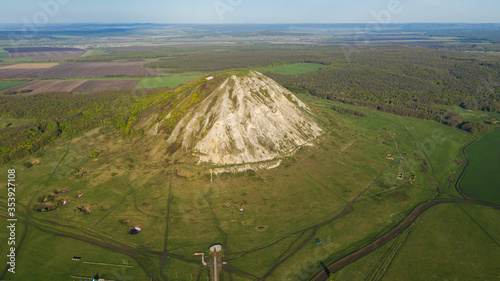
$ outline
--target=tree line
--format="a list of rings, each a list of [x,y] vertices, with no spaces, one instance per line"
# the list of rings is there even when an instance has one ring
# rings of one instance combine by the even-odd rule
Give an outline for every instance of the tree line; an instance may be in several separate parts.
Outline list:
[[[75,134],[103,125],[113,125],[127,136],[140,132],[135,132],[133,128],[138,118],[146,109],[155,104],[166,93],[153,90],[112,90],[82,95],[73,94],[65,92],[47,93],[24,97],[12,96],[0,96],[0,112],[2,117],[36,119],[34,123],[22,126],[4,128],[0,129],[0,164],[4,164],[11,160],[21,158],[34,152],[61,136]]]

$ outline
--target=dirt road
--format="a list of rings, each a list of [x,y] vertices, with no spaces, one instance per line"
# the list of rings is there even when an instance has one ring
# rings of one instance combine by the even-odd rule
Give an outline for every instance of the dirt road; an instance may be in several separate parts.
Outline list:
[[[423,213],[428,209],[439,204],[459,203],[470,204],[474,204],[492,207],[500,210],[500,206],[491,203],[473,200],[459,199],[442,199],[424,203],[420,205],[400,224],[393,230],[365,247],[357,251],[352,253],[330,265],[328,268],[329,272],[334,273],[344,267],[378,249],[396,237],[405,230]],[[325,271],[323,271],[311,280],[318,281],[323,281],[328,280],[329,277]]]

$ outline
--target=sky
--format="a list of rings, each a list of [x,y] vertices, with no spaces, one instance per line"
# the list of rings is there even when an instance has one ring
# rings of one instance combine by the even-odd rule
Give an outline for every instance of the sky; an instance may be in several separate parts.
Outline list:
[[[370,22],[389,23],[429,22],[434,23],[500,23],[500,0],[494,0],[176,0],[63,0],[0,0],[1,5],[0,16],[0,23],[40,23],[44,24],[69,23],[204,23],[208,24],[231,23],[366,23]]]

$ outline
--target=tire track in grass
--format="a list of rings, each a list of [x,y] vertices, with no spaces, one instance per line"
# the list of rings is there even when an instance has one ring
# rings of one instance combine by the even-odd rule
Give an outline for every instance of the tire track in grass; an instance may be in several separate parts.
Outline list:
[[[363,199],[358,199],[369,189],[384,170],[397,164],[390,165],[383,168],[379,172],[366,188],[359,194],[353,199],[349,202],[345,201],[346,202],[346,206],[340,214],[336,216],[332,219],[322,223],[291,233],[280,238],[268,245],[249,251],[237,253],[239,256],[228,260],[233,260],[254,252],[270,247],[293,235],[300,233],[299,237],[295,239],[283,253],[277,258],[275,263],[270,270],[271,272],[275,270],[280,264],[289,258],[296,253],[308,242],[313,238],[316,232],[319,228],[325,224],[329,223],[349,213],[352,209],[352,204]],[[313,229],[313,233],[300,245],[293,251],[287,256],[281,260],[282,258],[305,233],[307,231]],[[258,279],[264,280],[269,272],[261,278]],[[398,146],[396,140],[394,140],[397,148]],[[398,148],[401,158],[402,156]]]
[[[250,273],[244,271],[240,269],[235,267],[228,264],[225,265],[223,265],[223,269],[227,271],[242,275],[243,275],[257,279],[259,279],[260,278]]]
[[[441,204],[449,204],[456,203],[473,204],[491,207],[500,210],[500,205],[482,201],[461,199],[438,199],[440,200],[429,201],[421,204],[414,209],[407,218],[389,232],[366,246],[358,250],[347,255],[328,266],[329,272],[334,273],[344,267],[364,257],[383,246],[411,226],[425,211],[434,206]],[[310,280],[319,281],[327,280],[329,276],[327,276],[324,270],[323,270]]]
[[[299,237],[296,240],[303,236],[306,231],[311,229],[315,227],[317,225],[313,225],[313,226],[293,232],[286,235],[276,240],[271,243],[253,250],[234,253],[228,254],[231,255],[240,255],[238,256],[230,259],[228,260],[233,260],[244,256],[251,253],[259,251],[272,246],[291,236],[301,233]],[[381,173],[384,170],[397,164],[394,164],[383,168],[377,175],[374,180],[370,183],[368,187],[370,187],[378,177]],[[349,204],[350,203],[341,197],[335,194],[338,197],[342,200],[347,204]],[[367,198],[359,199],[359,194],[355,199],[356,202],[362,200]],[[308,174],[312,179],[317,180],[309,174]],[[363,194],[367,191],[365,190],[361,192]],[[397,189],[394,189],[387,192],[391,192]],[[295,243],[295,239],[293,243],[292,241],[292,245]],[[400,188],[402,187],[398,187],[398,189]]]
[[[201,276],[207,267],[207,265],[204,265],[200,271],[199,271],[196,279],[197,281],[201,281]]]
[[[394,124],[407,133],[408,137],[416,144],[422,154],[425,162],[427,162],[430,167],[432,177],[438,186],[436,187],[436,191],[440,194],[441,194],[441,190],[440,189],[441,183],[435,174],[435,170],[433,165],[424,149],[423,148],[420,143],[410,132],[407,128],[399,123],[388,118],[387,117],[379,116],[381,118],[385,120],[390,123]]]
[[[268,244],[260,247],[253,250],[233,253],[228,254],[228,256],[237,255],[239,255],[237,257],[226,259],[229,260],[234,260],[238,258],[240,258],[244,256],[267,248],[275,245],[287,238],[298,234],[299,233],[303,232],[303,230],[299,230],[294,232],[283,236]]]
[[[403,234],[398,237],[396,243],[388,249],[384,255],[379,261],[371,275],[365,281],[377,281],[381,280],[386,271],[401,248],[406,242],[415,224],[412,224]]]
[[[224,256],[228,256],[227,238],[227,234],[220,226],[220,220],[219,220],[214,207],[210,200],[207,198],[212,195],[213,189],[213,182],[214,181],[210,180],[210,187],[209,191],[205,194],[204,198],[207,202],[209,205],[213,215],[214,219],[214,226],[218,231],[223,239],[223,243],[222,243],[224,251]],[[231,271],[228,271],[229,276],[230,280],[233,280],[232,276]]]
[[[373,179],[359,194],[349,201],[341,212],[332,218],[328,220],[313,226],[306,228],[301,231],[306,231],[312,229],[312,233],[298,246],[289,254],[281,259],[276,261],[266,274],[258,279],[261,281],[265,280],[270,275],[283,263],[294,255],[300,250],[307,245],[308,242],[312,240],[315,236],[317,231],[323,226],[336,220],[344,216],[352,211],[352,206],[362,195],[366,193],[383,171],[392,166],[393,165],[388,165],[380,170],[376,176]]]
[[[92,239],[87,237],[64,233],[60,231],[53,230],[45,228],[32,222],[22,221],[24,220],[18,220],[21,222],[31,226],[41,231],[60,237],[72,239],[93,245],[101,248],[105,250],[110,250],[115,252],[119,252],[130,257],[136,261],[151,278],[155,278],[152,280],[160,280],[154,276],[156,274],[142,262],[140,261],[140,257],[141,253],[156,253],[152,251],[137,250],[127,245],[119,245],[118,246],[119,242],[113,241],[117,244],[113,244],[103,241],[106,239],[101,239],[94,235],[89,233],[84,230],[81,230],[75,227],[69,227],[74,230],[78,230],[90,236],[93,236],[97,239]],[[1,213],[0,216],[5,217],[9,217]]]
[[[60,165],[67,155],[70,149],[71,144],[73,136],[71,136],[67,146],[65,152],[56,165],[45,182],[42,185],[34,194],[31,198],[29,202],[26,207],[27,209],[28,218],[32,218],[31,212],[29,210],[31,207],[33,201],[36,196],[40,191],[46,187],[48,182],[56,172]]]
[[[164,274],[163,269],[165,264],[165,260],[167,257],[168,235],[169,228],[170,210],[171,205],[173,198],[172,192],[173,172],[173,168],[172,168],[169,186],[169,194],[167,204],[166,224],[163,251],[162,250],[163,255],[160,258],[160,274],[163,279],[164,280],[168,280]]]
[[[139,207],[137,203],[137,199],[135,191],[133,194],[134,202],[134,206],[137,211],[149,217],[161,219],[166,219],[166,215],[162,216],[157,215],[149,214],[144,211],[142,211]],[[161,171],[160,173],[156,174],[149,179],[146,183],[141,186],[142,187],[143,187],[150,183],[154,178],[162,173]]]
[[[57,222],[45,219],[34,219],[29,212],[29,208],[25,207],[28,212],[26,220],[19,220],[19,222],[26,224],[25,232],[27,232],[29,226],[34,227],[41,231],[49,233],[58,236],[73,239],[93,245],[104,249],[122,253],[134,259],[148,275],[153,280],[167,280],[163,277],[161,277],[151,269],[155,265],[146,257],[152,255],[162,257],[169,257],[189,262],[198,262],[180,255],[170,254],[164,252],[136,249],[134,247],[92,232],[87,229],[81,229],[77,227],[69,225],[65,225]],[[42,221],[46,224],[62,227],[67,229],[84,233],[84,236],[66,233],[60,230],[52,230],[41,225],[36,224],[33,220]],[[69,143],[67,150],[56,166],[47,180],[47,182],[57,169],[69,150]],[[148,265],[140,260],[145,258],[149,260]],[[7,217],[5,214],[0,214],[0,216]],[[45,183],[43,187],[40,190],[47,184]]]
[[[130,190],[120,202],[115,206],[94,225],[93,228],[96,228],[98,224],[99,224],[105,219],[112,213],[120,206],[125,202],[127,198],[135,192],[138,188],[133,188],[128,180],[127,179],[127,183],[130,189]]]
[[[24,230],[18,245],[15,250],[15,255],[17,258],[18,254],[18,253],[27,235],[28,229],[28,224],[26,223],[24,223]],[[5,275],[7,274],[8,270],[10,267],[11,266],[7,265],[2,273],[0,277],[0,280],[4,280]]]
[[[486,229],[482,227],[482,225],[477,222],[460,204],[459,206],[460,208],[483,232],[496,244],[496,246],[500,248],[500,244],[495,239]]]
[[[293,245],[297,242],[306,234],[307,230],[304,230],[296,239],[292,241],[286,250],[276,258],[276,261],[278,261],[288,252],[292,249]]]
[[[68,153],[70,149],[71,142],[73,137],[71,136],[67,146],[65,152],[56,165],[52,171],[47,179],[37,191],[33,193],[33,195],[28,203],[25,208],[26,208],[27,221],[24,223],[25,227],[24,231],[15,250],[16,257],[17,255],[22,246],[24,241],[28,234],[29,223],[32,219],[32,216],[30,211],[32,203],[34,199],[39,192],[46,187],[47,183],[52,177]],[[8,271],[9,266],[7,266],[0,277],[1,280],[3,280]]]
[[[406,180],[407,176],[406,168],[404,164],[404,158],[402,154],[399,149],[398,142],[397,142],[395,137],[391,134],[392,139],[393,138],[395,145],[397,151],[400,156],[400,164],[404,171],[403,178],[403,180]]]

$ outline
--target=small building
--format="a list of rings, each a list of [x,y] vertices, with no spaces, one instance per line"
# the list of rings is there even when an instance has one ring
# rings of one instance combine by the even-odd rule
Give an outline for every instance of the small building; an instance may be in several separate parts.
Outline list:
[[[394,160],[394,156],[391,154],[386,154],[386,157],[385,158],[389,160]]]
[[[400,172],[398,173],[396,178],[400,180],[404,179],[403,178],[403,174],[404,173]]]
[[[205,79],[208,81],[212,80],[215,78],[212,76],[210,76]]]
[[[322,239],[318,238],[316,240],[316,244],[318,245],[322,244],[323,240],[322,242]]]
[[[77,257],[75,255],[72,259],[72,261],[80,261],[81,259],[81,257]]]
[[[83,195],[83,193],[81,193],[76,196],[77,198],[81,198]]]
[[[139,227],[135,227],[128,232],[131,234],[136,234],[140,233],[142,229]]]

